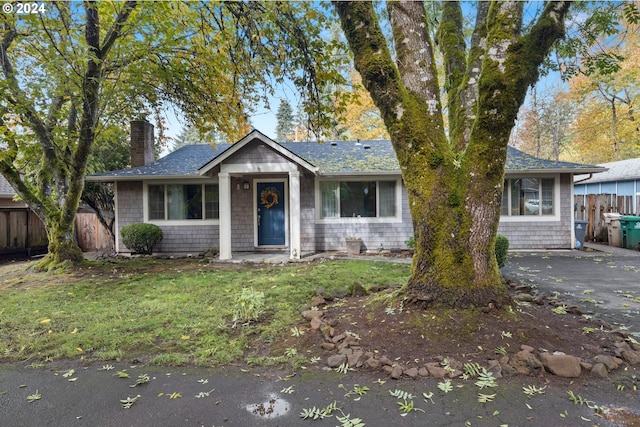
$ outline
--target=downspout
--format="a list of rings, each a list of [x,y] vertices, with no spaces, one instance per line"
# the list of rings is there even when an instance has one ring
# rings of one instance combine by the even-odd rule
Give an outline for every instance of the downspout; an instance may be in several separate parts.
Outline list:
[[[588,177],[581,179],[577,181],[574,181],[574,185],[585,181],[591,179],[593,177],[593,173],[590,173]]]

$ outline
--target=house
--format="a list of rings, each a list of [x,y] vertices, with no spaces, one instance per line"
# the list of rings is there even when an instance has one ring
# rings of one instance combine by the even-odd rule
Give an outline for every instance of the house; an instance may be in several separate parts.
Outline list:
[[[586,236],[587,240],[605,241],[609,240],[608,221],[605,214],[612,213],[617,213],[625,215],[640,215],[640,158],[632,159],[598,165],[605,168],[605,172],[597,174],[579,175],[574,176],[574,196],[576,219],[588,221]]]
[[[406,248],[406,242],[413,234],[406,189],[403,185],[395,154],[389,141],[363,141],[312,143],[277,143],[255,129],[235,144],[201,145],[186,146],[154,162],[153,157],[153,126],[143,121],[132,122],[132,168],[89,176],[86,180],[114,182],[116,191],[116,230],[128,224],[145,222],[157,224],[163,229],[164,239],[156,249],[160,252],[196,252],[218,247],[220,259],[231,259],[233,252],[264,250],[286,250],[292,258],[299,258],[306,253],[330,250],[345,250],[345,237],[360,237],[367,250]],[[574,245],[572,208],[573,174],[602,171],[597,167],[538,159],[509,147],[500,231],[510,239],[512,248],[570,248]],[[127,253],[117,232],[116,251]]]
[[[594,175],[575,175],[574,192],[576,196],[601,195],[608,195],[610,199],[608,204],[610,208],[606,210],[632,215],[640,215],[640,158],[626,160],[602,164],[598,166],[606,168],[605,172]]]

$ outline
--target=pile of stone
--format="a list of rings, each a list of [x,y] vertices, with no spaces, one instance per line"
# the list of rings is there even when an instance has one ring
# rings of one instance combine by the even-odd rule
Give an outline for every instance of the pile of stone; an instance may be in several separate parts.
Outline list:
[[[321,347],[331,353],[326,360],[327,367],[331,369],[346,367],[353,369],[360,368],[375,371],[385,371],[392,379],[426,377],[431,377],[436,379],[455,378],[463,375],[463,363],[450,358],[434,357],[434,361],[418,366],[404,366],[385,355],[380,355],[364,349],[359,336],[348,331],[336,333],[337,319],[325,319],[325,312],[318,307],[325,304],[323,297],[314,297],[312,303],[313,309],[303,311],[302,315],[310,324],[311,329],[321,333],[323,340]],[[610,372],[617,369],[625,362],[631,365],[640,365],[640,345],[629,339],[629,335],[624,331],[611,331],[613,342],[612,354],[600,354],[590,361],[585,361],[575,356],[559,352],[550,352],[543,349],[537,350],[527,345],[522,345],[519,351],[511,355],[504,355],[498,359],[488,361],[487,371],[492,372],[495,378],[500,378],[505,375],[518,375],[537,376],[547,373],[566,378],[578,378],[585,372],[597,377],[606,378]]]

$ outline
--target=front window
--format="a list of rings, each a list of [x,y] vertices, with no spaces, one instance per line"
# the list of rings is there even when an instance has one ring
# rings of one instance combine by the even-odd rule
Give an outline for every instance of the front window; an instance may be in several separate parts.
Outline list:
[[[374,217],[393,217],[396,213],[396,181],[327,181],[320,184],[321,200],[321,218]]]
[[[148,206],[149,220],[186,220],[219,219],[218,185],[190,184],[163,184],[161,185],[148,185]]]
[[[501,216],[551,216],[555,214],[554,199],[554,178],[519,178],[517,179],[506,179],[504,183],[503,196],[501,211]]]

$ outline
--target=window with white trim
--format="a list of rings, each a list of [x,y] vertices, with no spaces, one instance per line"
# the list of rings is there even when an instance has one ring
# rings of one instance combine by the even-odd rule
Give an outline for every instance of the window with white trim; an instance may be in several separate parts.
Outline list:
[[[148,220],[188,220],[219,219],[219,198],[218,185],[210,184],[154,184],[148,186]]]
[[[320,183],[321,203],[321,218],[373,217],[394,217],[396,213],[396,181],[325,181]]]
[[[516,179],[505,179],[504,183],[503,196],[501,211],[501,216],[551,216],[555,215],[554,197],[555,179],[551,178],[518,178]]]

